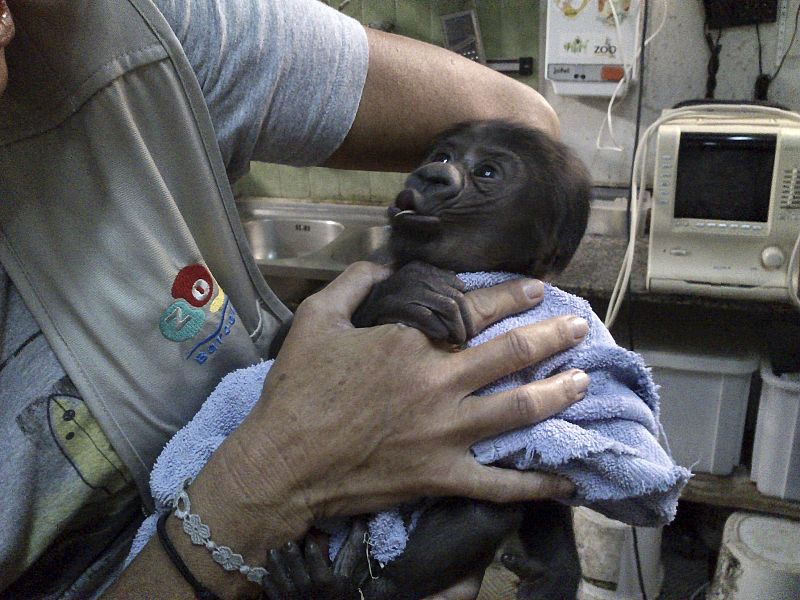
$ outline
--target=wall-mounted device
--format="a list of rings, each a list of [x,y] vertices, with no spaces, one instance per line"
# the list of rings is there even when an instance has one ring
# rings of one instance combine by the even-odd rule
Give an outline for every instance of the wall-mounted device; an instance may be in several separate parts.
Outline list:
[[[641,30],[640,0],[548,0],[547,9],[546,56],[545,77],[552,83],[555,93],[562,95],[611,97],[620,82],[627,74],[631,80],[638,46],[638,35]],[[622,88],[617,93],[618,97],[626,92],[624,83]]]
[[[486,64],[486,58],[476,14],[474,10],[469,10],[440,16],[443,30],[445,47],[459,54],[482,64]]]
[[[718,29],[763,23],[775,23],[777,16],[778,0],[703,0],[706,19],[706,24],[709,29]]]
[[[797,302],[797,267],[800,242],[800,115],[785,111],[761,112],[755,107],[752,112],[695,114],[664,120],[657,131],[647,283],[648,290],[722,297]]]

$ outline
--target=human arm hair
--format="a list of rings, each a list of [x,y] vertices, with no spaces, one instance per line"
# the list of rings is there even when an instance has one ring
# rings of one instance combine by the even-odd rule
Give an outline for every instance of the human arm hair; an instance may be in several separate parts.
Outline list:
[[[342,144],[328,159],[325,166],[351,169],[408,171],[419,163],[433,138],[439,133],[459,122],[490,119],[503,119],[540,129],[557,139],[560,134],[559,120],[551,106],[536,90],[509,77],[443,48],[410,38],[367,28],[369,51],[369,66],[366,81],[354,123]]]

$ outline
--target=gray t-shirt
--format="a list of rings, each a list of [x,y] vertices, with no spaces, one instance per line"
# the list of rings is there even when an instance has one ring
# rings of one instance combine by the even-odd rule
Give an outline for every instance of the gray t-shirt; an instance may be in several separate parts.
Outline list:
[[[127,554],[130,537],[141,521],[138,497],[131,478],[64,371],[4,270],[0,267],[0,398],[3,414],[0,425],[0,598],[89,598]],[[366,76],[368,59],[367,40],[361,25],[314,0],[154,0],[175,32],[200,82],[231,180],[245,173],[251,159],[297,165],[320,164],[341,144],[355,117]]]

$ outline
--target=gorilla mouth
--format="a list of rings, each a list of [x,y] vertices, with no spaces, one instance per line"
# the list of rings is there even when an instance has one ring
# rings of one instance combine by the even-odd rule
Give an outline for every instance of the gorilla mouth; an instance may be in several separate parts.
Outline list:
[[[409,235],[429,237],[441,232],[441,219],[437,216],[421,214],[418,210],[417,198],[421,195],[415,190],[408,188],[399,193],[393,205],[388,208],[388,215],[393,231]]]

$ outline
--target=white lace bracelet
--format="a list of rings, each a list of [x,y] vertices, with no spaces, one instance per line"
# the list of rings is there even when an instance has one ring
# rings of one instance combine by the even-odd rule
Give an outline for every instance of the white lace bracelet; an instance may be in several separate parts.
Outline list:
[[[263,579],[268,573],[264,567],[254,567],[244,564],[243,555],[234,552],[228,546],[220,546],[211,539],[210,527],[201,522],[199,515],[191,513],[191,503],[186,489],[192,481],[192,478],[187,478],[176,492],[172,502],[175,516],[182,521],[182,529],[190,537],[192,544],[205,546],[209,550],[214,561],[227,571],[237,571],[241,573],[250,581],[260,586]]]

